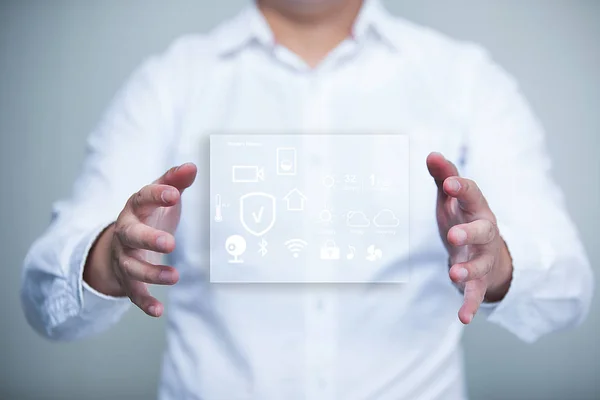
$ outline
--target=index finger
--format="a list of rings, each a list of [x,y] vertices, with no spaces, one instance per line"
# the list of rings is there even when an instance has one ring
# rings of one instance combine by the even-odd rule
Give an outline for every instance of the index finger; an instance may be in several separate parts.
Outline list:
[[[427,167],[430,174],[434,179],[440,190],[445,179],[452,176],[457,176],[459,175],[458,171],[456,167],[452,162],[447,159],[440,153],[436,152],[431,152],[428,156],[426,160]]]
[[[144,217],[148,215],[158,207],[167,207],[175,205],[179,199],[179,191],[172,187],[172,186],[160,184],[151,184],[144,187],[129,198],[128,205],[133,213],[138,217]]]
[[[473,214],[477,213],[483,210],[487,209],[487,203],[481,191],[476,183],[472,180],[455,176],[456,177],[450,177],[444,180],[443,185],[443,189],[446,194],[457,199],[460,207],[464,211]]]
[[[164,174],[153,183],[160,184],[164,184],[172,186],[181,192],[182,192],[191,185],[194,181],[196,177],[197,173],[197,168],[195,164],[191,163],[186,163],[179,166],[171,168]]]

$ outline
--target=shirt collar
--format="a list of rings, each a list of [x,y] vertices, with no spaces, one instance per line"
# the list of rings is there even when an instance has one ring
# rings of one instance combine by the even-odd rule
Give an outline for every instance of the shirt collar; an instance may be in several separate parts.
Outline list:
[[[219,26],[216,30],[216,43],[219,54],[223,55],[232,54],[250,44],[257,43],[271,49],[275,44],[275,38],[267,22],[253,0],[252,3],[231,20]],[[393,31],[393,17],[378,0],[365,0],[355,22],[350,36],[358,42],[363,41],[372,33],[392,49],[398,50],[398,41]]]
[[[217,51],[222,55],[230,54],[235,52],[254,42],[257,42],[267,47],[272,47],[275,43],[273,34],[266,20],[256,5],[252,0],[252,4],[246,7],[232,19],[218,26],[215,30],[213,34],[216,40]]]
[[[376,37],[387,45],[390,49],[399,50],[399,43],[396,38],[393,27],[394,23],[394,18],[384,7],[379,0],[364,0],[362,8],[358,15],[353,27],[351,35],[354,40],[359,41],[363,41],[371,34],[375,34]]]

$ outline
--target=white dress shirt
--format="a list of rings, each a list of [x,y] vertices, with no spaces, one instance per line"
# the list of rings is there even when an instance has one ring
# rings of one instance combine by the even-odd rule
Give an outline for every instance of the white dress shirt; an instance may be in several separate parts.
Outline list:
[[[438,235],[435,214],[436,187],[424,164],[429,151],[438,151],[457,164],[462,175],[477,181],[489,202],[515,263],[511,288],[501,303],[485,305],[479,314],[529,342],[546,333],[576,325],[586,316],[593,290],[591,271],[578,236],[568,216],[559,189],[552,180],[542,130],[511,77],[491,61],[489,55],[477,45],[457,42],[433,31],[389,15],[377,1],[366,1],[349,38],[332,51],[318,67],[311,70],[299,57],[277,43],[260,12],[253,5],[209,33],[181,37],[162,55],[147,60],[118,94],[98,128],[90,136],[87,157],[70,198],[56,204],[51,226],[33,245],[25,261],[22,298],[27,319],[38,332],[51,339],[70,340],[96,334],[116,323],[130,306],[130,300],[102,295],[82,282],[83,266],[90,247],[101,230],[115,220],[129,196],[176,164],[193,161],[200,167],[196,183],[183,196],[183,212],[172,262],[180,270],[181,281],[171,289],[167,306],[168,332],[159,397],[163,399],[357,399],[466,399],[460,344],[463,327],[456,316],[463,298],[448,278],[447,254]],[[209,206],[206,192],[208,176],[206,153],[195,144],[211,133],[405,133],[411,137],[410,239],[412,268],[411,280],[404,284],[210,284],[207,266]]]

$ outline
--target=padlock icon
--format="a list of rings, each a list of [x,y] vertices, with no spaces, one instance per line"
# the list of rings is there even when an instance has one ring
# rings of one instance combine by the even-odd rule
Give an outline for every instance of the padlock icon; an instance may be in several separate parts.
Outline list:
[[[340,249],[333,240],[328,240],[323,245],[320,250],[320,260],[336,260],[340,259]]]

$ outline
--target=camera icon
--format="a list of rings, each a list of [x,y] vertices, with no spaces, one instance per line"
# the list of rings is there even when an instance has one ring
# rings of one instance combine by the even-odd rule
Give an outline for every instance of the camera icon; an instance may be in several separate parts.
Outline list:
[[[228,260],[228,263],[243,263],[243,261],[240,257],[246,250],[247,245],[246,241],[243,236],[237,235],[233,235],[228,237],[225,244],[226,251],[234,258]]]
[[[265,180],[265,175],[264,168],[257,166],[232,166],[232,183],[257,183]]]

